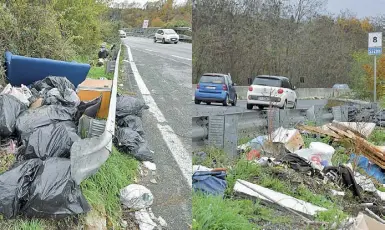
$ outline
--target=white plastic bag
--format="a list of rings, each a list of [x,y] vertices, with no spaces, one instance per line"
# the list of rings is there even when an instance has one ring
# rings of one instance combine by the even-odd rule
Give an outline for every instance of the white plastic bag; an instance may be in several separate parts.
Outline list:
[[[328,166],[332,165],[331,160],[335,150],[333,147],[323,143],[319,142],[311,142],[309,148],[307,149],[302,149],[295,152],[297,155],[311,161],[317,165]]]
[[[21,85],[21,88],[13,87],[9,84],[2,90],[1,95],[7,94],[15,97],[28,107],[30,105],[29,98],[32,97],[32,94],[28,87],[24,86],[26,85]]]
[[[141,185],[135,184],[131,184],[120,190],[120,199],[122,204],[128,208],[138,210],[146,208],[153,204],[153,195],[150,190],[145,187]]]

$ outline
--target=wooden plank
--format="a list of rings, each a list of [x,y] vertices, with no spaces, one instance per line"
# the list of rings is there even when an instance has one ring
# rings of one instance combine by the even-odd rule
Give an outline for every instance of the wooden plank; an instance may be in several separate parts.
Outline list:
[[[330,131],[324,130],[318,127],[307,126],[303,125],[305,126],[297,126],[297,128],[301,130],[310,132],[312,133],[321,134],[335,138],[340,139],[341,137],[337,134],[332,131]]]

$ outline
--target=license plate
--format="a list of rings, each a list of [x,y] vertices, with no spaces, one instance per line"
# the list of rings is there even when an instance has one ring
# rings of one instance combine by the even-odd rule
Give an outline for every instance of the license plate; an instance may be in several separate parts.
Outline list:
[[[205,88],[209,89],[215,89],[215,87],[213,87],[208,86],[208,87]]]
[[[268,97],[259,97],[259,100],[265,101],[269,101],[271,99]]]
[[[174,41],[177,39],[174,38],[170,40]]]

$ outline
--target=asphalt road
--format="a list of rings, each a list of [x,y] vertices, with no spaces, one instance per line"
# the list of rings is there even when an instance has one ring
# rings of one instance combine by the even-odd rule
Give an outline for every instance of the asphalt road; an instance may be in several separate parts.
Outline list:
[[[225,112],[227,113],[244,112],[249,112],[251,111],[246,109],[246,100],[239,100],[236,106],[226,106],[226,107],[219,103],[213,103],[209,105],[202,103],[199,105],[194,104],[193,113],[192,115],[195,116],[198,114],[203,114],[208,113],[213,114]],[[309,108],[314,105],[325,105],[327,104],[327,100],[323,99],[319,99],[317,100],[298,100],[297,108],[300,109],[305,109]],[[254,106],[253,110],[258,110],[258,106]]]
[[[188,176],[191,181],[191,108],[192,103],[190,94],[192,86],[191,82],[192,68],[191,58],[192,54],[192,45],[187,43],[169,44],[154,43],[151,39],[132,37],[128,37],[121,40],[129,46],[134,64],[134,70],[132,63],[125,61],[125,67],[128,72],[128,77],[123,82],[125,89],[136,92],[138,96],[149,102],[150,110],[143,115],[143,124],[146,137],[150,148],[154,153],[154,161],[157,166],[156,175],[150,175],[157,183],[151,183],[148,179],[144,179],[141,183],[151,190],[154,196],[154,202],[151,207],[156,217],[161,216],[168,222],[169,229],[177,230],[188,229],[191,224],[191,183],[186,180],[186,167],[190,172]],[[126,53],[126,61],[130,55]]]

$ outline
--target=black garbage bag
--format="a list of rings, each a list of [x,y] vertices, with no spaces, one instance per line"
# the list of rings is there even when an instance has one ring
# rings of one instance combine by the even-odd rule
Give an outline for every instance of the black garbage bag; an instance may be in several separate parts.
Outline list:
[[[15,97],[11,95],[0,95],[0,136],[10,136],[14,131],[17,118],[21,113],[27,109],[27,106],[21,102]]]
[[[44,90],[48,91],[54,88],[58,88],[60,92],[64,92],[66,88],[74,90],[76,89],[74,85],[65,77],[52,76],[48,76],[50,77],[47,77],[42,80],[37,81],[32,84],[31,88],[33,88],[40,92],[40,91]]]
[[[92,118],[95,118],[100,108],[102,99],[102,96],[99,96],[99,97],[89,101],[81,101],[78,107],[78,108],[77,112],[75,116],[75,120],[77,121],[82,117],[80,116],[85,115]]]
[[[57,219],[66,217],[70,215],[75,215],[85,213],[89,211],[90,207],[82,193],[80,188],[71,178],[70,159],[52,157],[54,158],[48,158],[38,170],[35,179],[31,185],[29,192],[30,194],[25,204],[20,211],[28,217],[47,218],[55,218]]]
[[[73,117],[76,111],[76,108],[59,106],[60,105],[47,105],[34,109],[24,111],[16,120],[16,128],[20,135],[22,140],[27,140],[29,135],[33,132],[38,128],[44,126],[62,121],[69,121],[73,120]]]
[[[80,104],[80,100],[78,96],[74,90],[67,88],[63,90],[65,91],[61,91],[60,92],[58,88],[54,88],[45,93],[43,103],[41,104],[46,105],[60,105],[72,107],[76,107]]]
[[[56,123],[41,127],[32,132],[27,141],[24,153],[21,153],[24,159],[39,158],[44,160],[50,157],[57,157],[70,158],[70,151],[72,144],[81,138],[76,134],[76,128],[75,124],[71,121],[66,121],[62,122]]]
[[[117,99],[116,106],[117,104],[116,112],[116,116],[120,118],[129,115],[135,115],[141,117],[142,117],[143,111],[144,110],[149,108],[145,103],[144,101],[130,96],[118,96]]]
[[[117,130],[116,134],[116,138],[114,140],[117,147],[120,151],[124,152],[133,156],[140,161],[153,161],[153,155],[149,149],[148,148],[147,143],[139,133],[135,131],[130,128],[124,127],[119,127]]]
[[[144,134],[143,125],[141,118],[133,115],[129,115],[122,118],[118,118],[117,121],[117,125],[120,127],[125,127],[130,128],[135,131],[137,132],[143,137]]]
[[[12,218],[17,216],[24,201],[28,200],[29,192],[29,188],[33,180],[35,179],[38,169],[42,166],[43,162],[39,159],[33,159],[31,160],[25,161],[15,165],[12,169],[0,175],[0,213],[6,218]]]
[[[325,175],[327,177],[332,181],[341,185],[347,188],[352,191],[353,195],[360,197],[362,196],[361,191],[357,183],[356,183],[353,171],[348,167],[343,165],[338,165],[340,166],[328,166],[323,169],[323,172]]]

